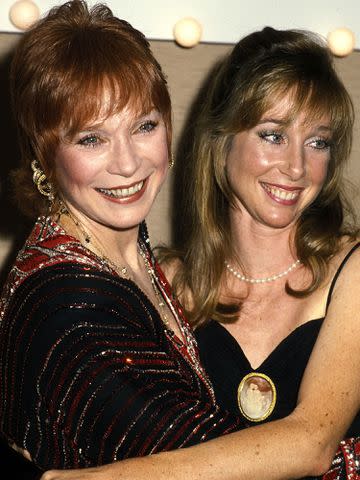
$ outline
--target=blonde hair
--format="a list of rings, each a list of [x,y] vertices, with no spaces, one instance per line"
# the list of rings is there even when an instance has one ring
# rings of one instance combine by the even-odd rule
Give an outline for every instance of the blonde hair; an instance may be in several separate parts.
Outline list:
[[[193,324],[198,325],[210,318],[226,321],[233,320],[241,305],[224,305],[219,303],[221,281],[224,276],[224,260],[234,254],[230,235],[229,209],[233,202],[233,196],[226,177],[224,166],[234,135],[255,126],[265,112],[276,104],[277,100],[291,92],[293,96],[292,117],[301,110],[307,112],[309,119],[319,118],[324,114],[329,115],[332,132],[331,157],[325,183],[318,197],[302,214],[298,221],[295,237],[296,254],[301,261],[312,272],[312,283],[303,291],[294,291],[287,285],[287,293],[296,296],[304,296],[315,290],[322,282],[327,270],[327,261],[338,249],[341,236],[347,233],[354,234],[354,229],[344,227],[344,202],[342,196],[342,180],[343,168],[351,150],[354,111],[350,97],[335,71],[331,55],[322,39],[310,32],[291,30],[279,31],[268,27],[242,39],[220,65],[209,85],[199,115],[196,119],[192,157],[187,177],[192,184],[187,188],[193,193],[188,199],[187,208],[190,213],[190,230],[186,246],[182,252],[168,252],[163,258],[179,257],[181,261],[177,274],[174,279],[174,287],[179,295],[187,289],[191,291],[192,305],[188,313]]]

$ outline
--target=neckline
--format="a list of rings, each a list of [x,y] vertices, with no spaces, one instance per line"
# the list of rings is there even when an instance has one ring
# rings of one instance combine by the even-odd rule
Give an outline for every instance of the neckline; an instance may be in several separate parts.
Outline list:
[[[153,301],[149,297],[145,291],[130,277],[121,276],[117,270],[109,263],[99,255],[85,245],[77,238],[75,236],[68,233],[61,224],[49,216],[46,216],[44,220],[45,225],[49,223],[56,232],[64,237],[66,243],[75,243],[81,247],[86,257],[96,261],[101,270],[108,274],[115,275],[117,279],[129,283],[136,288],[147,301],[159,318],[160,324],[167,331],[181,344],[185,344],[172,329],[167,328],[161,318],[161,316]],[[167,295],[165,301],[168,303]],[[151,259],[149,260],[152,265]]]
[[[305,322],[298,326],[290,332],[287,336],[282,339],[256,368],[254,368],[245,353],[241,346],[224,326],[215,320],[211,320],[210,324],[213,324],[213,327],[218,329],[219,334],[227,337],[231,349],[242,356],[246,362],[249,369],[252,371],[256,372],[264,369],[271,360],[277,353],[280,350],[295,336],[298,335],[301,330],[304,330],[318,324],[319,330],[325,318],[326,317],[319,317],[321,318],[312,319]]]
[[[148,259],[158,278],[158,284],[163,297],[169,308],[178,319],[179,328],[183,338],[181,338],[171,329],[165,325],[158,310],[153,302],[142,288],[131,278],[122,277],[115,269],[98,255],[80,242],[77,238],[67,233],[65,229],[57,222],[49,216],[43,216],[38,219],[40,226],[45,228],[45,237],[53,235],[51,231],[46,231],[50,227],[58,234],[64,238],[64,243],[74,243],[82,248],[83,253],[88,259],[93,261],[95,265],[89,264],[96,268],[100,268],[103,273],[114,276],[119,281],[130,284],[139,293],[152,309],[154,318],[160,330],[162,330],[170,343],[182,356],[190,365],[204,384],[209,392],[212,399],[215,403],[215,397],[212,386],[200,362],[197,344],[192,328],[187,321],[179,304],[172,296],[171,287],[160,266],[156,260],[150,247],[149,242],[139,237],[140,248],[144,247]]]
[[[258,371],[263,368],[280,349],[294,336],[298,334],[298,332],[310,326],[315,323],[319,323],[319,329],[324,320],[331,301],[332,294],[334,290],[336,282],[342,270],[355,250],[360,247],[360,242],[356,242],[348,251],[340,263],[331,281],[326,299],[325,312],[325,316],[309,320],[299,325],[294,329],[275,346],[274,348],[261,363],[258,367],[254,368],[251,364],[241,346],[222,324],[212,319],[212,322],[223,330],[219,330],[226,333],[225,334],[228,338],[233,349],[241,354],[250,368],[254,371]]]

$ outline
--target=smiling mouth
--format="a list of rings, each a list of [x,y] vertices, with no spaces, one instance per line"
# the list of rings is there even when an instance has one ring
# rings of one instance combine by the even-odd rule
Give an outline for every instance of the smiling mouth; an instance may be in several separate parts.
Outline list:
[[[263,183],[261,183],[261,184],[265,191],[267,191],[275,200],[284,201],[295,201],[300,195],[301,191],[300,189],[294,190],[289,191],[275,186]]]
[[[120,188],[104,189],[106,188],[97,188],[96,190],[103,194],[112,198],[119,199],[129,197],[136,194],[137,193],[143,188],[145,182],[144,180],[140,182],[135,184],[128,187]]]

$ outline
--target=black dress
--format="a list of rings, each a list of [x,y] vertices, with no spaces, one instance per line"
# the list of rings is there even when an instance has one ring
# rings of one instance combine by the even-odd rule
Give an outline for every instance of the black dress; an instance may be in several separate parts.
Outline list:
[[[323,322],[324,318],[311,320],[292,331],[270,354],[256,370],[252,368],[241,347],[228,331],[219,323],[212,320],[204,326],[195,331],[202,362],[213,384],[217,402],[220,406],[236,415],[243,416],[246,427],[282,418],[288,415],[295,409],[301,381],[310,356]],[[262,420],[252,421],[240,411],[238,400],[238,388],[242,379],[247,376],[260,374],[272,380],[276,390],[276,400],[272,412]],[[351,250],[342,262],[333,279],[328,295],[326,309],[331,301],[331,297],[337,278],[348,259],[355,250],[360,247],[360,242],[351,249]],[[348,430],[346,437],[360,437],[360,411]],[[360,457],[360,447],[358,447],[358,454]]]

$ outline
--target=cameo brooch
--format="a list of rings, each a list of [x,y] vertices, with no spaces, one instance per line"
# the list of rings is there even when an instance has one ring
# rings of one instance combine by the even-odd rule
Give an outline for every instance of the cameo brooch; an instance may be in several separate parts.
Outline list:
[[[273,412],[276,402],[276,388],[272,380],[266,375],[261,373],[253,372],[245,376],[241,381],[238,387],[237,397],[239,410],[246,419],[253,422],[259,422],[265,420]]]

